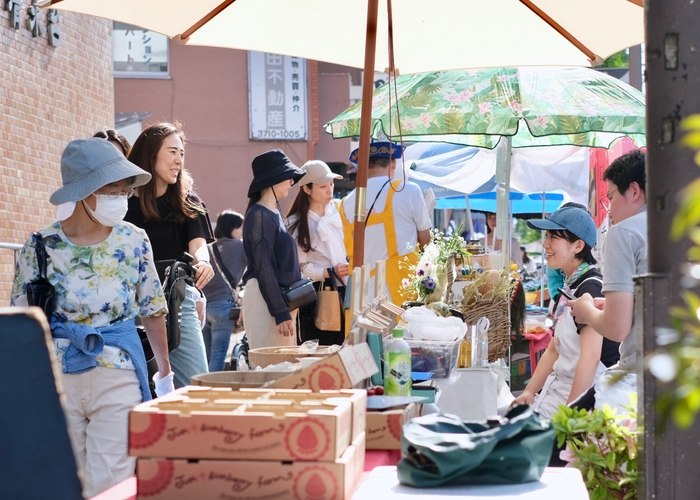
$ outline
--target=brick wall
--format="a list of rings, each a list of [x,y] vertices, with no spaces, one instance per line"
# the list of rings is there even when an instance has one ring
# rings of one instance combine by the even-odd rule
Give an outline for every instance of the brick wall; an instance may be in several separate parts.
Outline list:
[[[48,34],[34,39],[26,24],[26,3],[23,7],[21,28],[17,30],[10,28],[9,13],[3,9],[5,2],[0,2],[0,243],[23,243],[30,232],[54,221],[55,208],[48,202],[49,195],[60,186],[60,156],[67,143],[74,138],[88,137],[105,126],[113,126],[114,100],[112,61],[111,21],[70,13],[60,12],[61,45],[55,48],[48,45]],[[9,305],[11,283],[14,273],[12,251],[0,249],[0,307]],[[42,11],[39,22],[46,28],[46,13]]]

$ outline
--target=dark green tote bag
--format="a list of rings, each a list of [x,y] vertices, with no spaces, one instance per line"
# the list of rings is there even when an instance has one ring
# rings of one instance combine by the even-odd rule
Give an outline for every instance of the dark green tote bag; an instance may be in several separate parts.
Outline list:
[[[553,428],[548,420],[543,420],[526,404],[511,409],[504,418],[484,421],[464,421],[454,415],[432,414],[410,420],[403,426],[402,447],[402,458],[398,465],[398,478],[401,484],[422,488],[429,488],[443,485],[474,484],[512,484],[536,481],[540,479],[551,457],[555,437]]]

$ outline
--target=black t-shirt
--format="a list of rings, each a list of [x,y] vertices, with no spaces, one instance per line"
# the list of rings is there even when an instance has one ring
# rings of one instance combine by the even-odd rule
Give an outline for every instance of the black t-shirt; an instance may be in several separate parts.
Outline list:
[[[163,280],[164,265],[158,263],[158,261],[173,261],[188,251],[188,243],[195,238],[203,238],[209,243],[214,240],[208,213],[200,214],[184,223],[177,223],[173,221],[172,209],[166,196],[161,196],[156,199],[160,221],[146,221],[140,205],[139,198],[135,196],[129,199],[129,205],[125,220],[145,230],[151,242],[156,263],[160,278]],[[192,201],[206,208],[198,196],[191,192],[187,197]]]
[[[571,284],[571,289],[575,289],[574,295],[578,298],[582,296],[586,293],[590,294],[593,298],[604,297],[602,290],[602,275],[598,269],[593,268],[588,271],[575,282]],[[603,337],[603,342],[601,350],[601,361],[606,367],[610,367],[619,361],[619,343]],[[578,334],[586,325],[575,322]]]

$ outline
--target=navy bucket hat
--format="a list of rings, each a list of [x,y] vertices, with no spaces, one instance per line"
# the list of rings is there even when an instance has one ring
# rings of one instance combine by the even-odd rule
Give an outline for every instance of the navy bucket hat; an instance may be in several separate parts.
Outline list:
[[[286,180],[293,179],[296,184],[307,172],[295,166],[282,150],[276,149],[261,154],[254,158],[252,164],[252,168],[254,177],[248,192],[249,199],[256,193],[260,192],[265,189]]]

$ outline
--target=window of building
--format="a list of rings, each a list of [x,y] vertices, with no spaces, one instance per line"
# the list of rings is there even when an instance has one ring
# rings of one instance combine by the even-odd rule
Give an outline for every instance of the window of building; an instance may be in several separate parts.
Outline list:
[[[114,76],[120,78],[169,78],[169,66],[168,37],[160,34],[131,25],[115,21],[113,27],[113,54]]]

